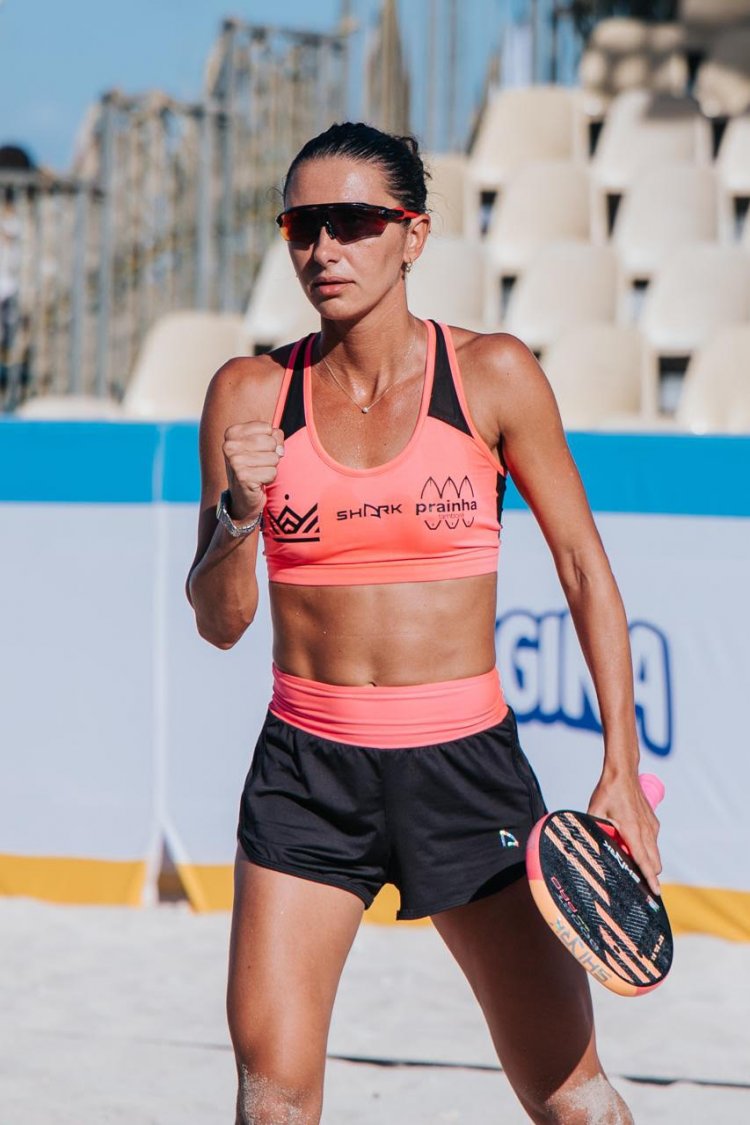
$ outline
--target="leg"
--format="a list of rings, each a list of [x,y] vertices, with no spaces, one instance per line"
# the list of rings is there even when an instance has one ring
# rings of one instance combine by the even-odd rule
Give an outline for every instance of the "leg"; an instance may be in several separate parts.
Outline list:
[[[432,916],[435,926],[465,974],[481,1006],[502,1065],[527,1114],[539,1125],[632,1125],[632,1118],[623,1101],[606,1080],[597,1054],[591,1000],[586,973],[565,950],[545,924],[534,905],[526,879],[522,877],[505,889],[479,901]]]
[[[230,949],[227,1005],[229,1025],[237,1063],[239,1087],[235,1125],[317,1125],[320,1119],[327,1038],[333,1004],[343,966],[362,917],[363,903],[354,893],[254,865],[238,850],[235,872],[235,898]]]

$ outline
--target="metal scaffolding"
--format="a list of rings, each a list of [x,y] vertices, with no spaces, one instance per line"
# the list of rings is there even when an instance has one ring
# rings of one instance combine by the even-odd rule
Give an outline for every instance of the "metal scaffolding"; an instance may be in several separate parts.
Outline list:
[[[108,91],[87,115],[71,175],[64,178],[34,169],[0,171],[0,253],[12,266],[12,293],[3,302],[0,359],[0,406],[10,410],[31,392],[66,392],[121,396],[146,331],[162,313],[181,307],[228,311],[244,310],[279,207],[281,180],[293,154],[307,138],[344,114],[346,35],[314,33],[227,20],[209,57],[202,99],[196,103],[180,102],[159,91],[137,96]]]

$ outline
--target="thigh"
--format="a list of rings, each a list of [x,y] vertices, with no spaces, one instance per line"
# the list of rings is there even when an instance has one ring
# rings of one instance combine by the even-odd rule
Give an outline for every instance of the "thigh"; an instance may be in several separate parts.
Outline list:
[[[602,1074],[595,1043],[592,1007],[587,975],[548,929],[534,905],[526,879],[522,878],[495,895],[433,916],[433,923],[463,970],[484,1012],[501,1063],[523,1105],[536,1121],[539,1109]]]
[[[255,865],[238,849],[235,871],[235,896],[230,947],[227,1004],[230,1031],[240,1071],[256,1073],[286,1089],[303,1091],[322,1086],[327,1038],[332,1008],[341,972],[363,914],[363,902],[352,892]]]

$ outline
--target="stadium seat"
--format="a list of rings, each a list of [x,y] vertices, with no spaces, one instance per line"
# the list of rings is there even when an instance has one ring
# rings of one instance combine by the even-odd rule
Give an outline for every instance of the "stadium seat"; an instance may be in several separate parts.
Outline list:
[[[467,179],[467,157],[461,153],[435,153],[424,156],[424,163],[430,175],[428,183],[428,207],[431,213],[433,234],[462,236],[464,232],[466,183]]]
[[[218,368],[231,357],[248,353],[242,316],[190,310],[170,313],[159,319],[146,335],[123,398],[123,412],[128,417],[168,419],[195,418],[200,415],[208,383]]]
[[[696,244],[674,250],[656,273],[645,297],[640,327],[650,349],[652,358],[644,377],[643,406],[647,413],[655,411],[658,394],[658,365],[660,358],[677,358],[690,356],[722,326],[750,320],[750,256],[740,248],[709,244]]]
[[[14,412],[14,416],[28,420],[103,421],[122,420],[124,416],[122,406],[109,398],[86,395],[43,394],[28,399],[21,403]]]
[[[649,280],[666,256],[675,248],[693,242],[708,242],[718,238],[718,215],[716,177],[711,167],[683,164],[655,164],[642,169],[633,182],[618,211],[612,237],[626,281]]]
[[[680,25],[673,23],[654,24],[628,17],[611,17],[598,21],[592,31],[579,65],[579,79],[583,92],[586,111],[592,116],[602,116],[614,96],[628,89],[642,89],[679,95],[686,92],[688,77],[687,63],[683,53],[684,33]]]
[[[511,294],[503,327],[520,338],[536,353],[542,352],[565,330],[573,324],[589,321],[615,321],[617,305],[617,263],[613,247],[571,242],[550,243],[538,252],[516,284]]]
[[[590,234],[590,190],[588,172],[584,165],[569,161],[538,161],[521,168],[509,181],[493,213],[486,238],[490,268],[496,275],[516,277],[523,271],[540,247],[552,241],[577,240],[588,241]]]
[[[555,393],[565,427],[574,429],[599,428],[606,425],[612,417],[622,415],[635,417],[639,415],[643,358],[643,343],[638,328],[610,323],[580,323],[565,330],[542,355],[542,365]]]
[[[750,27],[729,27],[716,35],[711,44],[707,58],[698,67],[695,89],[696,96],[703,112],[710,117],[725,117],[739,114],[750,108]]]
[[[750,433],[750,323],[721,328],[692,357],[687,369],[681,398],[676,413],[676,421],[683,427],[693,432]]]
[[[319,317],[305,296],[295,275],[286,243],[277,237],[266,251],[254,285],[244,320],[244,328],[250,352],[266,351],[281,344],[298,338],[319,328]]]
[[[726,126],[716,158],[716,168],[721,186],[733,196],[750,196],[750,111],[729,120]]]
[[[609,107],[591,167],[598,205],[594,210],[595,233],[602,238],[607,236],[605,201],[607,195],[620,196],[628,190],[637,174],[654,162],[678,162],[709,163],[712,143],[710,126],[693,99],[649,92],[645,90],[631,90],[617,96]]]
[[[467,216],[464,230],[468,235],[480,234],[481,195],[499,193],[518,169],[533,161],[543,159],[582,159],[585,151],[583,121],[578,93],[558,85],[538,86],[495,91],[489,98],[469,155],[468,169]]]
[[[415,316],[430,317],[447,323],[482,331],[498,327],[498,321],[484,321],[484,285],[486,273],[486,260],[484,244],[478,240],[461,239],[454,236],[430,236],[421,255],[407,279],[407,290],[410,309]]]

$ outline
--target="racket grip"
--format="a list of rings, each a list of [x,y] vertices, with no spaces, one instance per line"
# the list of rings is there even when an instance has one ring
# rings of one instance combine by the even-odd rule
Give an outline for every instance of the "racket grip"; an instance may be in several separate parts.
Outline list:
[[[660,778],[653,774],[639,774],[639,780],[643,793],[652,809],[655,809],[662,800],[665,793],[665,788],[663,783]]]

